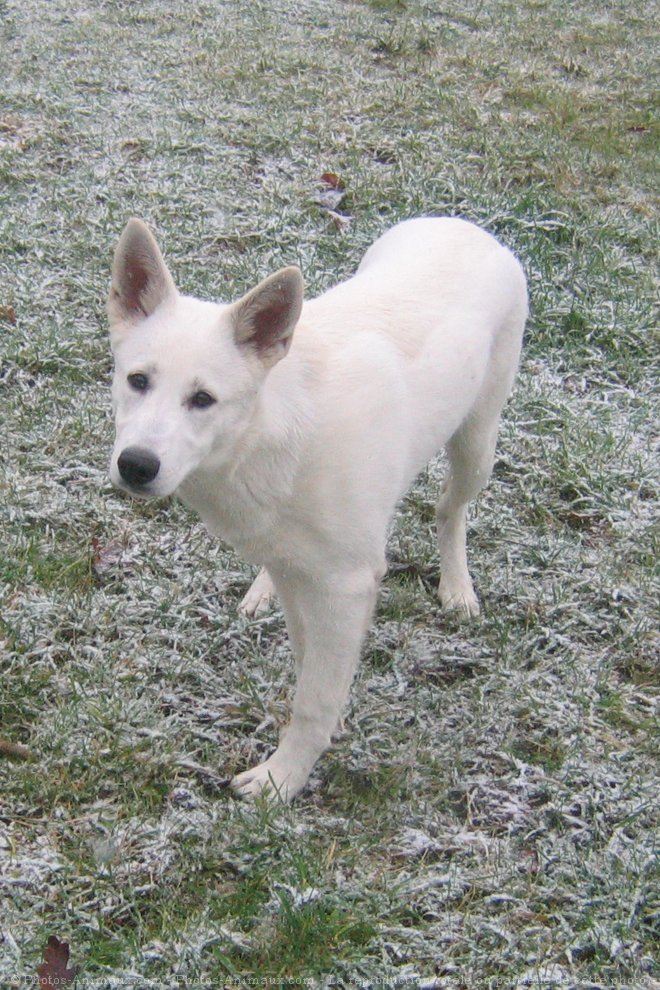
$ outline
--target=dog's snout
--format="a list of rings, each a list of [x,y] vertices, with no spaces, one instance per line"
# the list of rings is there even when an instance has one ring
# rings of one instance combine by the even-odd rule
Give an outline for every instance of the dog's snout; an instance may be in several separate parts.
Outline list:
[[[154,480],[160,469],[160,459],[148,450],[138,447],[127,447],[118,457],[117,466],[122,479],[130,486],[135,487],[143,486]]]

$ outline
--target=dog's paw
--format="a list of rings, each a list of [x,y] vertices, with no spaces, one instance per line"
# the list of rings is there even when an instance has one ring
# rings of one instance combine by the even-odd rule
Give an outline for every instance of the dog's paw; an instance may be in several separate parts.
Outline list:
[[[274,586],[268,573],[265,568],[262,568],[239,605],[239,611],[247,617],[257,617],[267,611],[275,594]]]
[[[438,591],[438,596],[442,605],[445,609],[453,611],[466,618],[472,618],[478,616],[480,611],[479,603],[471,583],[467,585],[448,587],[441,582]]]
[[[231,787],[238,796],[245,799],[252,799],[262,796],[273,802],[289,803],[304,786],[309,775],[296,766],[288,766],[278,759],[277,752],[263,763],[234,777],[231,782]]]

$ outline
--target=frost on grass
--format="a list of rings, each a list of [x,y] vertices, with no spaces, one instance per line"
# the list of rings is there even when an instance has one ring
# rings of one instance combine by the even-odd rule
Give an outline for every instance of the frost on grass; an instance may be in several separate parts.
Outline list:
[[[606,16],[599,5],[461,5],[305,4],[107,6],[77,10],[59,1],[4,5],[0,19],[0,62],[6,69],[0,101],[0,513],[0,695],[3,737],[28,746],[34,762],[0,761],[0,978],[10,986],[34,974],[49,934],[70,942],[74,961],[101,987],[165,987],[191,979],[219,984],[228,973],[313,975],[320,985],[479,986],[656,987],[652,942],[659,910],[652,839],[657,823],[657,588],[654,581],[658,479],[654,445],[652,231],[646,103],[651,59],[651,4]],[[236,615],[252,573],[178,504],[136,505],[111,490],[105,473],[111,438],[107,340],[103,312],[112,246],[128,214],[153,222],[183,288],[208,297],[233,298],[275,267],[299,261],[312,293],[351,273],[366,244],[392,221],[420,212],[459,213],[484,224],[517,249],[529,275],[533,308],[522,372],[503,425],[493,481],[470,512],[470,555],[483,615],[467,625],[439,609],[432,512],[445,463],[432,463],[402,504],[387,547],[390,565],[342,734],[293,810],[245,808],[228,797],[225,780],[269,753],[286,718],[292,667],[278,609],[253,622]],[[351,227],[339,231],[317,203],[318,180],[329,171],[342,177]]]

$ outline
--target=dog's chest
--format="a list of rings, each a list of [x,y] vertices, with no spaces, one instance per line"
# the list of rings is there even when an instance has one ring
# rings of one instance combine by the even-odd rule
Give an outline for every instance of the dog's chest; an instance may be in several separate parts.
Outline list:
[[[280,531],[279,517],[271,498],[243,483],[236,486],[224,486],[220,489],[209,490],[207,486],[183,486],[179,493],[184,503],[197,512],[208,531],[230,545],[248,562],[259,564],[272,553],[274,543],[279,541],[278,535]]]

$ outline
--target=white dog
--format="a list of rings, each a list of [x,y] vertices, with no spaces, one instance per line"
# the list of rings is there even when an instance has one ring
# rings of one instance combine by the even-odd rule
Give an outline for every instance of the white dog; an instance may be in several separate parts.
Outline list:
[[[441,576],[438,592],[442,604],[473,616],[479,611],[465,556],[466,507],[490,477],[501,410],[514,382],[527,310],[526,280],[515,257],[486,232],[460,219],[420,218],[397,224],[368,250],[354,277],[304,304],[301,272],[293,266],[272,274],[234,304],[215,304],[179,294],[152,235],[140,220],[129,221],[116,248],[108,307],[115,364],[113,391],[117,435],[110,466],[113,483],[139,497],[160,497],[176,493],[201,516],[208,529],[233,545],[246,560],[265,567],[245,605],[254,610],[273,583],[282,605],[298,671],[291,718],[272,757],[231,781],[243,797],[273,790],[286,801],[300,791],[339,723],[385,569],[385,538],[397,502],[429,459],[446,446],[450,468],[436,507]]]

